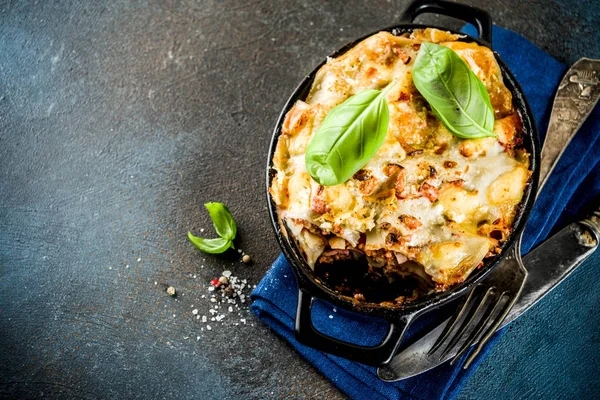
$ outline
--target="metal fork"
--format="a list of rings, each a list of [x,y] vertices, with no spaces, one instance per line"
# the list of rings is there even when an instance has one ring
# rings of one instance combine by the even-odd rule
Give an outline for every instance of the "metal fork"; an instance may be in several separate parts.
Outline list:
[[[524,286],[527,276],[527,272],[521,259],[521,234],[508,255],[486,278],[471,291],[462,305],[451,318],[435,343],[426,355],[431,356],[441,349],[439,360],[443,359],[455,346],[460,346],[451,362],[452,366],[477,342],[478,345],[464,362],[463,369],[468,368],[472,362],[503,321],[518,298]],[[573,65],[565,75],[560,83],[554,102],[546,139],[542,148],[538,194],[540,193],[549,175],[569,143],[593,109],[600,96],[600,81],[598,76],[600,69],[600,61],[583,58]]]
[[[475,343],[479,343],[466,360],[463,366],[466,370],[479,353],[485,344],[497,329],[508,313],[520,295],[527,276],[527,271],[523,265],[520,255],[520,236],[506,258],[480,283],[470,292],[467,298],[450,319],[435,343],[426,355],[432,356],[439,350],[439,359],[444,359],[452,349],[459,347],[455,356],[451,361],[451,365],[457,362]]]

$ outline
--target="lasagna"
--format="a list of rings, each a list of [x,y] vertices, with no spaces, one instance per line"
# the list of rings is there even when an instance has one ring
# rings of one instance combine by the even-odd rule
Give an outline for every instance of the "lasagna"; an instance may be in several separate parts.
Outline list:
[[[306,261],[322,281],[336,290],[360,301],[384,301],[400,304],[431,292],[445,290],[463,281],[488,258],[500,252],[503,243],[511,235],[511,227],[530,177],[529,154],[522,147],[522,120],[513,106],[511,93],[504,84],[500,68],[491,50],[476,43],[460,41],[458,35],[434,29],[418,29],[398,36],[383,31],[364,40],[339,57],[330,59],[319,69],[306,99],[295,103],[285,117],[273,159],[274,174],[269,190],[278,210],[280,223],[285,224],[305,256]],[[308,144],[329,111],[348,98],[366,89],[381,89],[393,80],[398,81],[386,95],[389,111],[389,124],[385,141],[374,157],[350,179],[336,186],[321,186],[310,177],[305,167],[305,153]],[[446,129],[414,86],[411,73],[420,45],[425,41],[440,44],[454,50],[483,83],[489,95],[495,116],[494,132],[497,136],[478,139],[459,139]],[[385,288],[397,288],[382,297]]]

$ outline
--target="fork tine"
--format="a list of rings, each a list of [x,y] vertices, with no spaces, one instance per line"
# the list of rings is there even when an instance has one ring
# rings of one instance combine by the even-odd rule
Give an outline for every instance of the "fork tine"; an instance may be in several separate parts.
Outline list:
[[[495,323],[490,326],[483,336],[476,348],[469,356],[465,363],[463,368],[465,369],[469,367],[471,363],[477,356],[485,345],[496,331],[511,309],[518,298],[518,296],[514,296],[513,301],[507,301],[505,308],[497,319]],[[509,296],[505,291],[507,298]]]
[[[467,309],[473,297],[475,297],[475,293],[481,291],[481,284],[479,284],[470,292],[467,298],[459,310],[453,314],[451,318],[446,325],[443,331],[438,338],[426,355],[429,356],[434,353],[435,353],[458,323],[458,322]],[[480,298],[482,294],[478,293],[477,294]]]
[[[493,306],[490,304],[486,311],[484,315],[478,323],[478,328],[473,331],[469,337],[458,351],[457,353],[450,363],[450,365],[454,365],[454,364],[480,337],[485,328],[495,315],[497,315],[499,311],[503,305],[505,299],[508,300],[508,296],[507,292],[503,292],[499,297]]]
[[[459,331],[455,335],[445,348],[440,356],[440,360],[441,359],[446,356],[448,352],[452,349],[463,336],[466,330],[471,326],[476,316],[478,316],[485,305],[489,296],[495,294],[496,288],[491,286],[485,293],[483,298],[477,307],[472,307],[471,310],[463,322]]]

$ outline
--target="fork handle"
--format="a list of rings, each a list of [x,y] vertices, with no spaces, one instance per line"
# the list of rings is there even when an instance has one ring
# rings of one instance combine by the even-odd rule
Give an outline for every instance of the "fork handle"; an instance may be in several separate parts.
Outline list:
[[[554,100],[548,128],[541,154],[540,177],[538,193],[540,193],[547,179],[570,142],[596,105],[600,97],[600,60],[580,58],[567,72],[561,81]]]

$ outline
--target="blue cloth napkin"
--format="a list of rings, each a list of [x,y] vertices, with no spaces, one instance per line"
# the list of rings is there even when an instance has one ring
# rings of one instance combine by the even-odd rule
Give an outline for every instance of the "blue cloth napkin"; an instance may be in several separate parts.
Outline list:
[[[297,298],[297,284],[291,268],[281,254],[252,294],[253,303],[251,307],[260,319],[288,342],[335,385],[349,396],[356,399],[420,399],[425,400],[453,398],[501,334],[496,334],[472,366],[466,371],[446,363],[430,371],[400,382],[386,383],[377,378],[375,368],[356,363],[309,348],[296,342],[293,329]],[[600,106],[596,108],[566,151],[555,171],[547,183],[530,217],[524,237],[523,252],[527,252],[556,229],[580,216],[581,211],[600,202]],[[542,141],[547,129],[549,114],[557,87],[567,68],[518,34],[495,26],[493,47],[507,64],[523,88],[535,116]],[[313,308],[313,322],[316,328],[329,335],[348,341],[365,345],[373,345],[381,341],[387,329],[385,321],[338,309],[323,301],[318,301]],[[429,315],[417,320],[408,333],[406,340],[434,323],[436,319]],[[464,32],[475,34],[468,26]]]

